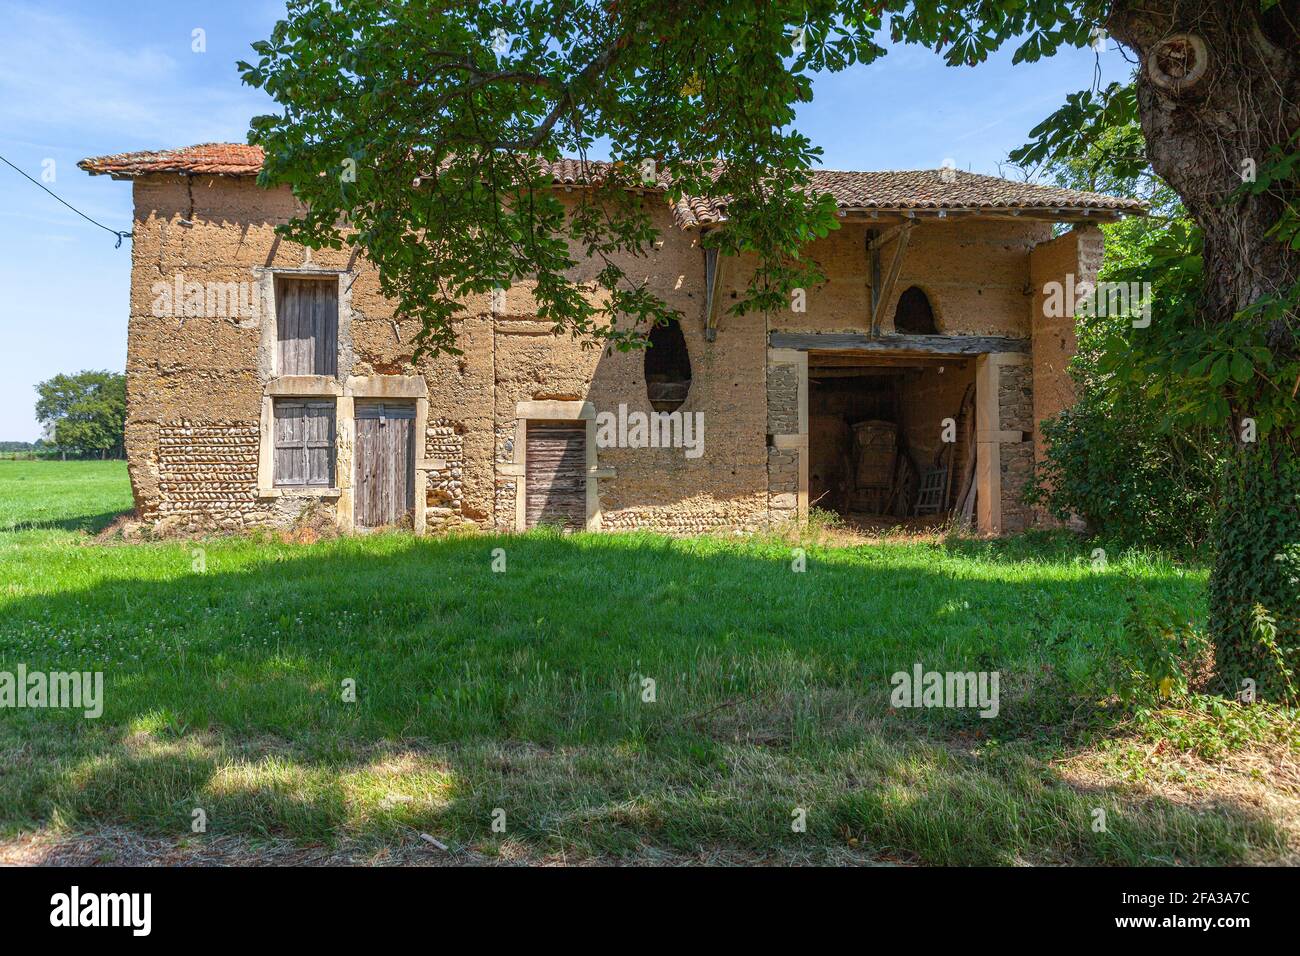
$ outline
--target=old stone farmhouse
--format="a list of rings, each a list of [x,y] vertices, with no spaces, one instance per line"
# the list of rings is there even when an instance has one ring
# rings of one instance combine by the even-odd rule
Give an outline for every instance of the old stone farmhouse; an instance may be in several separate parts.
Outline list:
[[[1045,307],[1052,285],[1091,281],[1102,258],[1100,223],[1143,208],[1137,202],[953,171],[816,172],[814,185],[836,199],[843,226],[811,247],[828,280],[782,314],[737,318],[726,314],[751,265],[702,250],[701,235],[726,226],[726,210],[707,198],[671,203],[651,193],[662,247],[636,268],[683,318],[653,334],[651,349],[626,353],[587,349],[536,320],[526,284],[471,302],[456,332],[463,354],[412,362],[414,328],[381,296],[374,269],[357,253],[314,252],[277,239],[273,228],[295,214],[295,198],[254,184],[263,157],[256,146],[209,144],[171,151],[130,153],[83,160],[85,171],[133,181],[135,211],[129,328],[127,445],[137,509],[145,520],[192,530],[288,525],[308,511],[350,529],[409,523],[419,532],[469,525],[513,531],[545,522],[592,529],[650,528],[671,532],[766,528],[824,506],[856,518],[939,519],[964,508],[985,533],[1021,530],[1037,520],[1020,495],[1042,448],[1037,424],[1072,401],[1066,363],[1075,345],[1072,316]],[[587,179],[584,167],[567,159],[553,166],[555,188],[572,197]]]

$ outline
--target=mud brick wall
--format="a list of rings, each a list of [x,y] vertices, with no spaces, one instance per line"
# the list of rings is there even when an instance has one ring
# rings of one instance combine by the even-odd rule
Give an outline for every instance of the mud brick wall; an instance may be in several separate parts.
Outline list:
[[[1023,492],[1034,471],[1034,446],[1033,377],[1032,367],[1026,364],[1002,366],[999,383],[999,424],[1001,429],[1023,432],[1024,440],[1019,443],[1010,442],[1002,444],[1000,450],[1002,517],[1003,532],[1022,531],[1034,524],[1034,510],[1023,502]]]
[[[177,519],[168,523],[184,526],[234,528],[265,522],[269,515],[257,505],[257,475],[259,430],[256,422],[180,420],[159,427],[157,508],[145,516],[156,520]]]
[[[922,221],[912,231],[898,278],[890,297],[881,304],[881,332],[892,333],[897,300],[913,285],[927,294],[940,333],[1021,336],[1029,334],[1030,318],[1026,293],[1031,249],[1053,237],[1051,224],[1031,221],[950,220]],[[843,220],[840,228],[811,244],[809,251],[826,276],[826,282],[807,290],[806,312],[776,311],[769,318],[772,331],[811,332],[863,332],[870,328],[869,260],[865,251],[866,232],[870,224]],[[892,244],[883,251],[886,269],[892,256]]]
[[[1074,387],[1067,365],[1077,348],[1074,315],[1048,315],[1049,290],[1052,284],[1068,285],[1072,275],[1074,284],[1095,282],[1103,251],[1103,236],[1096,226],[1081,226],[1035,248],[1029,257],[1032,298],[1032,358],[1035,399],[1034,418],[1039,421],[1052,417],[1075,402]],[[1037,441],[1037,454],[1041,460],[1047,450],[1040,434]]]
[[[274,372],[261,355],[267,317],[158,315],[155,282],[256,283],[271,273],[310,270],[348,275],[340,300],[339,388],[353,377],[422,376],[428,388],[424,460],[444,460],[423,487],[430,529],[471,521],[480,526],[513,531],[517,479],[500,466],[514,461],[513,437],[518,404],[527,401],[589,401],[599,413],[649,410],[643,352],[599,349],[552,333],[552,323],[540,319],[531,282],[514,282],[495,306],[486,294],[466,297],[456,327],[458,354],[414,357],[417,321],[397,313],[372,266],[349,250],[309,250],[275,235],[275,228],[302,211],[287,189],[264,190],[242,177],[147,175],[136,180],[127,369],[127,450],[136,504],[144,518],[173,517],[225,528],[260,523],[291,525],[308,506],[350,522],[351,510],[327,497],[287,493],[269,500],[256,499],[256,429]],[[742,293],[755,266],[751,256],[725,262],[717,290],[723,306],[713,342],[704,337],[704,264],[697,234],[677,229],[666,203],[647,206],[662,240],[651,255],[625,259],[632,280],[645,283],[679,313],[693,378],[681,413],[701,413],[706,428],[702,456],[687,458],[680,449],[600,448],[598,489],[602,528],[644,527],[675,533],[765,527],[771,516],[797,512],[797,451],[769,448],[766,436],[798,434],[798,368],[768,361],[769,331],[865,331],[870,325],[864,224],[852,222],[809,247],[828,279],[807,292],[807,311],[733,317],[725,308]],[[1025,336],[1030,331],[1031,290],[1091,242],[1078,237],[1035,250],[1052,232],[1046,223],[954,221],[916,226],[895,292],[884,305],[882,329],[890,332],[896,298],[912,283],[926,290],[942,332]],[[188,461],[177,427],[230,428],[232,461]],[[600,267],[576,249],[572,279],[592,286]],[[345,463],[350,422],[339,419],[340,461]],[[1036,361],[1033,390],[1046,394]],[[1034,327],[1035,349],[1044,330]]]

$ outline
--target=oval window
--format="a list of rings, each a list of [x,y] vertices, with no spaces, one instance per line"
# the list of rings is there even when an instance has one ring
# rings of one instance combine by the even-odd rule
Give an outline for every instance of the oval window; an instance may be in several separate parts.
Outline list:
[[[933,312],[927,296],[920,288],[914,286],[909,288],[900,296],[895,313],[895,332],[902,334],[910,334],[933,335],[937,333]]]
[[[675,320],[655,327],[650,332],[645,352],[644,367],[647,392],[652,408],[658,412],[671,412],[680,407],[686,399],[691,382],[691,367],[685,339],[679,323]]]

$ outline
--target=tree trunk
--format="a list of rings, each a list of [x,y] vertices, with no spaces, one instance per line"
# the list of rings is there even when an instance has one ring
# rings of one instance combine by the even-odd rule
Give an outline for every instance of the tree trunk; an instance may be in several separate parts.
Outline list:
[[[1296,692],[1295,672],[1300,641],[1300,458],[1282,442],[1267,440],[1237,450],[1226,470],[1221,508],[1215,534],[1216,562],[1210,581],[1210,627],[1215,646],[1216,681],[1220,692],[1236,695],[1255,694],[1275,700],[1294,699]]]
[[[1238,321],[1240,311],[1263,296],[1284,294],[1300,276],[1300,256],[1268,234],[1295,196],[1281,190],[1229,200],[1251,169],[1263,169],[1273,148],[1284,149],[1300,124],[1300,1],[1284,0],[1262,15],[1259,0],[1118,0],[1107,22],[1108,32],[1138,56],[1137,101],[1149,159],[1156,172],[1175,189],[1204,234],[1204,284],[1199,312],[1205,326]],[[1210,626],[1220,690],[1240,694],[1245,680],[1254,681],[1261,693],[1278,699],[1295,693],[1287,671],[1300,665],[1300,437],[1292,425],[1259,442],[1241,443],[1238,424],[1252,413],[1249,408],[1232,408],[1234,442],[1215,539],[1217,548],[1210,592]],[[1262,329],[1264,340],[1281,356],[1295,356],[1297,345],[1293,315]]]

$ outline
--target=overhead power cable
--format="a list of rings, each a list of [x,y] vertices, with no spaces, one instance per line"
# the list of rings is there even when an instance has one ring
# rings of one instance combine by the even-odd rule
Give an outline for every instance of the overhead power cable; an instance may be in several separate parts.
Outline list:
[[[82,218],[115,236],[116,240],[115,248],[120,248],[123,238],[133,237],[133,232],[115,230],[99,222],[81,211],[63,199],[6,158],[0,154],[0,160]]]

